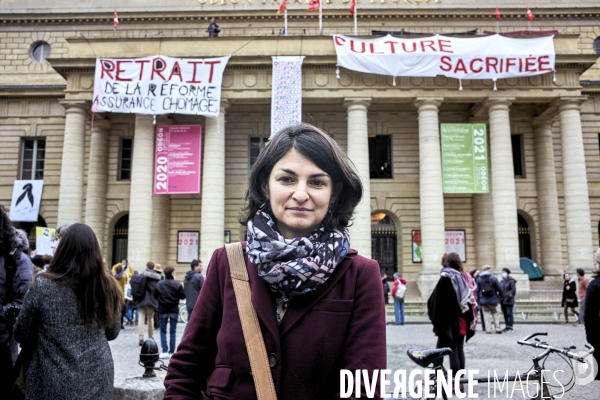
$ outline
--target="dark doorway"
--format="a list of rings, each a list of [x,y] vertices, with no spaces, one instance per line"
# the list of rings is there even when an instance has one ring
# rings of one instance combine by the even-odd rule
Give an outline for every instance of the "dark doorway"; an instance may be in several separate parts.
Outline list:
[[[129,218],[128,214],[119,219],[115,225],[113,232],[113,238],[112,259],[111,266],[127,258],[128,244],[128,224]]]
[[[372,248],[372,258],[379,263],[381,275],[386,274],[389,280],[393,280],[393,274],[398,271],[397,258],[397,236],[395,226],[391,218],[382,214],[372,214],[372,230],[371,234]]]
[[[392,178],[391,147],[391,136],[387,135],[378,135],[376,136],[372,136],[368,138],[369,163],[370,173],[370,179],[388,179]]]
[[[526,257],[532,259],[530,229],[525,219],[520,215],[518,215],[518,223],[519,245],[519,257]]]

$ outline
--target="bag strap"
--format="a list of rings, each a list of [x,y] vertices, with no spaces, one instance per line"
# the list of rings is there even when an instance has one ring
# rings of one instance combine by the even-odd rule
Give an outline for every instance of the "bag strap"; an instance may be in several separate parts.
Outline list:
[[[237,305],[243,331],[244,338],[249,358],[258,400],[276,400],[277,398],[267,356],[266,348],[256,313],[251,301],[251,293],[248,275],[241,243],[225,244],[225,246]]]

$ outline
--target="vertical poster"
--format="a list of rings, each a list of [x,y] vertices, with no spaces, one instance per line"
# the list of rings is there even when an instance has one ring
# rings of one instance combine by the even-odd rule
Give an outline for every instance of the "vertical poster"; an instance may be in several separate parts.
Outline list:
[[[302,63],[305,56],[300,56],[278,57],[274,56],[273,61],[272,84],[272,104],[271,127],[271,137],[284,127],[300,123],[302,119]]]
[[[156,129],[155,158],[154,194],[195,194],[200,193],[201,167],[201,125],[159,125]]]
[[[485,124],[440,124],[441,140],[443,188],[444,193],[489,193],[487,137]]]
[[[445,230],[445,254],[453,252],[459,254],[462,263],[467,261],[466,252],[466,235],[465,230],[459,230]],[[412,259],[413,263],[421,263],[423,251],[422,245],[421,232],[420,230],[411,230],[412,242]]]
[[[52,256],[53,254],[51,248],[52,243],[53,243],[52,239],[56,230],[52,228],[42,227],[36,227],[36,249],[37,255],[48,255]]]
[[[178,231],[178,240],[177,263],[189,263],[193,260],[198,258],[199,250],[199,231]]]
[[[14,222],[38,222],[39,211],[43,187],[43,180],[16,180],[14,182],[12,198],[10,208],[10,219]]]

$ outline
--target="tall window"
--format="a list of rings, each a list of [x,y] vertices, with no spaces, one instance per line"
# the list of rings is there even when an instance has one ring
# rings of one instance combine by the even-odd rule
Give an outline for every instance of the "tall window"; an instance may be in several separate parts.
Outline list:
[[[260,152],[265,146],[269,139],[268,137],[250,137],[249,148],[249,171],[253,165],[256,161]]]
[[[595,39],[593,43],[593,49],[595,53],[596,54],[600,54],[600,37],[599,37]]]
[[[119,168],[119,180],[130,180],[131,178],[132,151],[133,139],[123,138],[121,140],[121,146]]]
[[[22,153],[21,158],[21,166],[20,179],[27,180],[39,180],[43,179],[44,171],[45,149],[45,139],[23,139]]]
[[[369,163],[370,173],[370,179],[388,179],[392,178],[391,151],[391,136],[387,135],[385,136],[380,135],[376,136],[372,136],[368,138]]]
[[[522,140],[522,135],[512,135],[511,140],[512,138],[512,144],[513,164],[515,177],[520,178],[524,178],[525,176]]]

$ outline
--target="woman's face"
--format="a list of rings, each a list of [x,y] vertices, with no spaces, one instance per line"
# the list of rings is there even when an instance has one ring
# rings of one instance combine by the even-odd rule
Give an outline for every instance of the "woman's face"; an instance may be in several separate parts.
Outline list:
[[[570,279],[570,274],[566,273],[564,275],[564,279],[565,281],[569,281]]]
[[[311,161],[295,149],[290,149],[274,166],[269,177],[267,190],[268,200],[278,229],[284,238],[289,239],[300,236],[306,237],[321,224],[327,213],[333,195],[333,183],[330,176]]]

